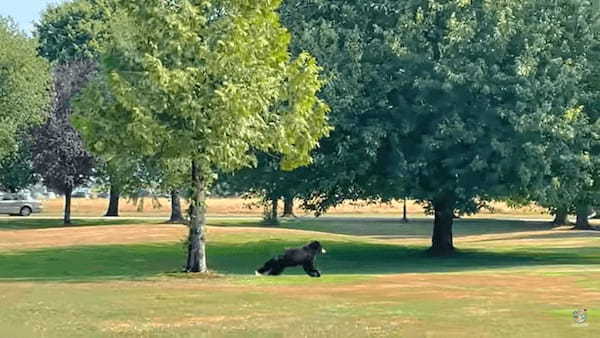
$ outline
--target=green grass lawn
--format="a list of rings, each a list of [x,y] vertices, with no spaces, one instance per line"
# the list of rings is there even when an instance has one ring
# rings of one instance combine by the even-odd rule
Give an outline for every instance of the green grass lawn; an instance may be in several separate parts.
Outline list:
[[[197,276],[178,273],[186,255],[179,238],[166,243],[109,244],[0,251],[0,333],[0,337],[158,337],[381,337],[600,337],[600,239],[590,232],[548,232],[552,228],[545,223],[520,221],[458,220],[455,231],[458,254],[449,258],[433,258],[424,253],[431,226],[425,219],[402,225],[392,220],[370,219],[325,218],[321,219],[298,219],[284,222],[282,232],[270,227],[259,229],[256,219],[212,219],[207,253],[211,276]],[[300,268],[291,269],[280,277],[255,277],[252,271],[270,257],[289,247],[301,246],[311,239],[319,239],[329,252],[316,262],[324,276],[318,279],[306,277]],[[17,230],[25,236],[33,229],[60,229],[59,220],[16,219],[0,220],[0,242],[3,230]],[[104,225],[122,225],[154,222],[119,220],[89,220],[77,224],[93,226],[101,233]],[[580,307],[589,309],[588,327],[574,327],[571,312]],[[404,238],[423,238],[422,242],[403,243]],[[512,235],[512,239],[498,240],[497,235]]]
[[[42,218],[32,217],[24,218],[16,217],[6,218],[0,218],[0,232],[4,230],[14,230],[37,229],[60,228],[65,227],[62,219],[56,218]],[[93,226],[105,226],[124,225],[150,223],[159,223],[161,220],[151,219],[112,219],[108,218],[100,219],[101,218],[89,219],[84,218],[80,219],[73,219],[72,224],[68,227]]]

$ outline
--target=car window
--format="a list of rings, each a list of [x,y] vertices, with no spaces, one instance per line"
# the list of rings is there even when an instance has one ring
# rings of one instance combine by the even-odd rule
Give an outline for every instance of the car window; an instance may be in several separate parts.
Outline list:
[[[9,200],[13,200],[12,196],[9,194],[5,194],[2,196],[2,200],[8,201]]]

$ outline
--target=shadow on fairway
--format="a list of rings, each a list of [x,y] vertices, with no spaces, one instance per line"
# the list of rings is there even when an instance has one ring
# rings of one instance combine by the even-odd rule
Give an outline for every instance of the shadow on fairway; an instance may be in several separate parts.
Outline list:
[[[323,246],[328,249],[328,254],[318,258],[317,263],[323,274],[382,274],[424,272],[445,272],[532,266],[537,265],[583,265],[600,263],[600,248],[561,248],[541,249],[537,248],[499,251],[467,250],[461,251],[451,258],[437,258],[426,256],[424,247],[412,247],[356,242],[323,241]],[[181,244],[117,245],[74,247],[0,253],[0,281],[34,280],[47,281],[97,281],[113,279],[134,279],[150,277],[164,273],[178,271],[184,262],[185,253]],[[300,246],[305,242],[278,240],[257,241],[234,245],[219,242],[209,243],[207,255],[210,269],[225,274],[252,274],[255,269],[275,254],[281,253],[284,248]],[[286,274],[304,274],[301,268],[286,269]]]
[[[92,226],[130,225],[130,224],[153,223],[159,222],[155,220],[133,219],[76,219],[72,219],[72,225],[64,225],[62,219],[27,218],[17,217],[13,218],[6,218],[0,219],[0,231],[5,230],[19,230],[36,229],[59,228],[69,227]]]
[[[209,220],[209,225],[218,226],[239,226],[262,227],[292,229],[310,231],[314,231],[357,236],[373,236],[379,238],[412,238],[417,237],[430,238],[433,226],[433,220],[427,218],[413,219],[408,223],[404,223],[398,218],[348,217],[336,217],[332,216],[319,218],[305,217],[294,219],[283,219],[280,226],[266,226],[257,221]],[[463,219],[454,220],[453,232],[455,237],[491,234],[513,233],[523,231],[543,231],[550,230],[555,226],[548,222],[517,220],[477,219]]]

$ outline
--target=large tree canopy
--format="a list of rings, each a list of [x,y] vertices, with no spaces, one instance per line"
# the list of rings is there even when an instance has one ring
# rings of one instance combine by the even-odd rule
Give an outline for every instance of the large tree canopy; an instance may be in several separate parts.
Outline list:
[[[336,163],[333,172],[308,198],[313,204],[332,205],[346,198],[364,197],[379,198],[401,197],[405,194],[423,201],[435,214],[432,251],[440,254],[452,252],[452,212],[475,212],[489,199],[542,191],[553,175],[550,155],[558,141],[555,135],[572,127],[574,120],[565,119],[565,114],[582,104],[580,81],[585,78],[589,65],[585,45],[592,46],[596,39],[591,30],[590,4],[586,1],[561,0],[559,5],[539,0],[469,1],[432,1],[426,0],[357,2],[311,0],[289,2],[284,17],[294,33],[296,47],[312,52],[333,78],[322,94],[332,107],[332,121],[336,127],[330,149],[325,144],[322,163]]]
[[[305,53],[292,60],[288,51],[290,35],[280,24],[277,10],[281,1],[162,1],[122,0],[119,4],[131,21],[130,30],[114,32],[104,58],[104,78],[97,81],[87,90],[79,108],[78,126],[92,149],[109,157],[126,150],[167,159],[188,158],[192,164],[192,179],[187,185],[194,190],[186,271],[206,271],[204,251],[204,208],[205,190],[217,170],[232,170],[255,163],[254,150],[282,153],[282,167],[291,168],[310,162],[310,151],[318,145],[318,139],[329,131],[326,119],[327,106],[315,96],[323,82],[316,76],[319,69],[311,56]],[[107,95],[103,88],[108,88],[113,95]]]
[[[17,29],[15,25],[11,20],[0,17],[0,148],[0,158],[16,150],[17,144],[17,132],[43,122],[45,116],[44,112],[50,102],[50,93],[51,81],[48,63],[37,55],[36,50],[37,46],[36,42]]]

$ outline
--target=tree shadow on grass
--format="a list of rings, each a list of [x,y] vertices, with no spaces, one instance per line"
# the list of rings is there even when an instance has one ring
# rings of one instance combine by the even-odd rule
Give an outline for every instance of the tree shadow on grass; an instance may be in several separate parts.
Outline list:
[[[0,231],[5,230],[16,230],[39,229],[88,226],[103,226],[136,224],[157,222],[152,220],[134,219],[72,219],[73,224],[69,225],[64,225],[63,220],[59,219],[31,218],[25,218],[16,217],[10,218],[0,219]]]
[[[527,240],[550,239],[584,239],[595,238],[600,239],[600,231],[596,230],[563,230],[550,233],[533,233],[518,235],[517,236],[508,234],[505,237],[499,238],[481,239],[480,242],[496,241],[507,240]]]
[[[501,251],[477,250],[461,250],[454,257],[442,258],[429,257],[425,252],[426,247],[410,247],[394,245],[354,242],[322,241],[329,253],[318,258],[317,263],[323,274],[388,274],[474,271],[488,269],[556,265],[579,265],[600,264],[600,248],[538,248]],[[146,278],[180,270],[185,260],[185,253],[181,242],[168,244],[120,245],[71,247],[4,253],[0,254],[0,282],[29,280],[34,281],[99,281],[117,279],[129,280]],[[217,242],[208,244],[207,255],[209,268],[219,273],[230,274],[250,274],[272,256],[280,253],[287,247],[302,246],[305,242],[280,240],[264,240],[235,245]],[[304,274],[301,268],[289,268],[284,274]]]
[[[314,231],[357,236],[374,236],[380,238],[412,238],[417,237],[430,238],[432,233],[433,221],[429,218],[412,219],[409,223],[402,223],[400,218],[362,217],[340,217],[330,216],[322,218],[304,217],[296,219],[282,220],[278,228]],[[553,229],[554,225],[549,222],[518,220],[500,220],[496,219],[462,218],[454,221],[453,233],[456,237],[491,234],[497,234],[527,231],[544,231]],[[267,227],[256,221],[233,222],[229,221],[211,220],[208,225],[228,227],[227,226]]]

